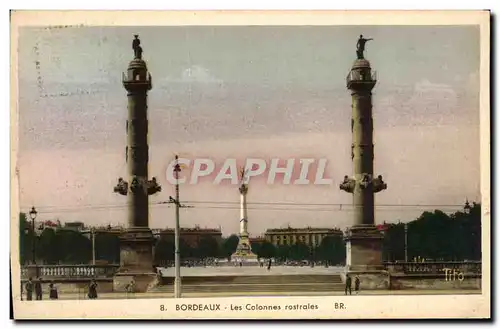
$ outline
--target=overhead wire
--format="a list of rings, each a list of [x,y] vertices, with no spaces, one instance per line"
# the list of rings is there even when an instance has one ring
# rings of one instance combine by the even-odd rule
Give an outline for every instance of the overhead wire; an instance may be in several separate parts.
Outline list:
[[[248,210],[294,211],[353,211],[356,206],[346,203],[315,203],[293,202],[248,202]],[[41,206],[35,208],[41,213],[58,213],[111,210],[118,210],[127,208],[128,204],[86,204],[88,205],[62,206]],[[429,208],[440,209],[460,209],[464,205],[456,204],[379,204],[375,205],[376,210],[392,211],[396,210],[403,211],[409,211],[428,210]],[[181,202],[187,206],[181,208],[210,209],[240,209],[239,202],[233,201],[205,201],[195,200],[189,201],[188,200]],[[173,205],[167,201],[150,202],[149,206],[153,208],[160,207],[169,207]],[[27,206],[22,208],[28,209],[32,207]]]

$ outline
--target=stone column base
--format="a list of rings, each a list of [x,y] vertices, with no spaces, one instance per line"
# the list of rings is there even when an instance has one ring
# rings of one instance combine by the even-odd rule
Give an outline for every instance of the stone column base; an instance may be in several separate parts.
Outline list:
[[[346,233],[344,239],[346,242],[346,267],[347,271],[380,271],[384,270],[382,262],[382,249],[383,235],[376,229],[375,225],[357,225],[350,228]]]
[[[152,273],[117,273],[113,278],[113,292],[127,292],[127,287],[133,280],[135,284],[134,285],[134,292],[138,293],[142,293],[147,292],[151,289],[155,287],[159,284],[157,274],[150,272]]]
[[[353,293],[355,288],[355,277],[358,276],[360,280],[360,290],[390,289],[390,276],[388,272],[384,270],[382,262],[382,249],[383,235],[377,230],[375,225],[357,225],[350,228],[347,232],[344,238],[346,242],[346,270],[342,277],[344,284],[347,275],[351,276],[351,285]]]
[[[157,278],[153,264],[153,248],[154,238],[151,230],[146,227],[136,227],[127,229],[120,237],[120,267],[113,280],[113,287],[114,291],[126,291],[126,287],[133,279],[135,282],[135,292],[145,292],[157,283]]]
[[[249,242],[248,236],[240,236],[239,238],[239,242],[237,246],[236,251],[231,256],[231,260],[234,261],[253,262],[257,262],[258,260],[258,256],[252,252],[251,247],[250,240]]]

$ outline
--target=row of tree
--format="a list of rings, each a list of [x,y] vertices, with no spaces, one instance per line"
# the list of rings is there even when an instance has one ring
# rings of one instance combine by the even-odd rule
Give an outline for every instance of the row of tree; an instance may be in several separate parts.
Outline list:
[[[260,258],[275,258],[282,261],[293,260],[297,261],[302,260],[317,260],[328,261],[337,264],[343,263],[345,259],[345,246],[341,237],[327,236],[318,247],[312,248],[304,244],[300,243],[292,245],[283,245],[278,247],[267,241],[252,244],[252,251]],[[219,244],[216,240],[210,237],[202,238],[196,247],[191,247],[184,241],[180,239],[180,250],[181,258],[190,259],[224,258],[229,259],[236,249],[239,239],[236,235],[231,235]],[[155,261],[159,263],[174,260],[174,250],[175,246],[172,240],[168,240],[160,239],[155,246]]]
[[[441,261],[481,260],[481,204],[474,204],[466,211],[460,211],[449,215],[439,210],[432,212],[424,212],[418,219],[408,223],[405,238],[405,223],[390,224],[385,232],[384,245],[384,259],[390,261],[401,260],[405,260],[405,239],[407,242],[406,250],[408,262],[417,257],[432,260]]]
[[[407,230],[405,234],[405,224],[401,223],[387,225],[384,236],[383,249],[383,257],[385,261],[405,260],[405,252],[409,261],[418,256],[426,259],[450,261],[457,260],[481,260],[481,204],[474,204],[469,211],[448,215],[441,211],[425,212],[417,219],[407,224]],[[92,259],[92,245],[89,237],[77,231],[47,228],[40,234],[34,234],[25,214],[20,213],[20,250],[21,264],[32,261],[34,248],[37,262],[49,264],[76,264],[89,263]],[[252,251],[262,258],[274,258],[282,261],[291,260],[305,260],[326,261],[332,264],[343,264],[345,260],[345,244],[340,236],[326,236],[319,246],[312,248],[302,243],[276,246],[267,241],[252,244]],[[202,237],[196,247],[191,246],[184,240],[180,239],[180,253],[182,259],[229,258],[236,249],[239,237],[231,235],[220,242],[211,237]],[[98,233],[95,239],[95,260],[119,263],[119,241],[117,235],[110,233]],[[155,246],[155,262],[160,263],[174,260],[174,242],[169,239],[159,239]]]
[[[40,233],[35,230],[34,233],[31,224],[27,221],[25,213],[20,213],[20,261],[22,264],[31,263],[35,260],[38,263],[42,262],[45,264],[79,264],[90,263],[92,259],[92,243],[89,236],[75,230],[47,228],[43,229]],[[119,239],[115,234],[109,233],[96,234],[95,241],[96,260],[104,260],[110,263],[119,263]]]

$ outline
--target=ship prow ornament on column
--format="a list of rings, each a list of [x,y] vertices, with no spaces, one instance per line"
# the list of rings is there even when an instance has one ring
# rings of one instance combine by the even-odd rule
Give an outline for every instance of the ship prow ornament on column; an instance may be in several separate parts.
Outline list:
[[[125,150],[125,158],[127,165],[128,179],[118,178],[118,184],[114,187],[114,192],[127,197],[128,214],[127,227],[125,231],[120,237],[120,267],[113,281],[114,291],[124,291],[129,283],[134,280],[136,292],[144,292],[156,284],[156,275],[153,265],[153,248],[154,238],[149,225],[149,196],[162,191],[154,176],[150,181],[148,177],[148,158],[149,154],[148,139],[147,93],[152,87],[152,79],[145,62],[142,58],[142,48],[137,34],[131,44],[134,51],[134,58],[129,64],[127,72],[123,74],[123,86],[127,90],[128,104],[128,119],[126,123],[127,146]]]
[[[240,184],[239,188],[240,196],[240,224],[239,241],[235,252],[231,256],[231,260],[235,262],[248,263],[257,263],[258,259],[257,255],[252,252],[251,245],[249,238],[248,228],[247,205],[246,198],[248,191],[248,182],[244,181],[247,180],[245,176],[246,172],[243,168],[240,173]]]
[[[365,43],[371,39],[366,39],[361,35],[358,41],[356,53],[357,57],[346,79],[347,88],[351,91],[352,101],[352,118],[351,122],[352,134],[352,145],[353,177],[345,176],[340,188],[346,192],[353,194],[354,225],[346,231],[345,237],[346,245],[346,274],[360,276],[362,288],[369,289],[383,289],[388,288],[388,274],[383,270],[382,257],[382,235],[375,226],[374,213],[374,194],[386,189],[387,185],[380,174],[376,178],[373,173],[374,148],[373,139],[372,91],[377,81],[376,73],[371,69],[370,62],[364,58]]]

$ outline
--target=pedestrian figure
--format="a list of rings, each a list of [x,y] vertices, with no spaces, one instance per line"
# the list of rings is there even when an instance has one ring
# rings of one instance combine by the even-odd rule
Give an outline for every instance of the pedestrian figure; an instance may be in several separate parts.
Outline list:
[[[356,275],[355,278],[355,294],[358,294],[360,289],[360,280],[358,275]]]
[[[34,287],[36,298],[36,300],[42,300],[42,288],[41,279],[39,276],[35,282]]]
[[[268,272],[271,268],[272,261],[273,260],[269,259],[267,268]]]
[[[58,293],[57,289],[54,284],[55,283],[50,283],[49,286],[49,298],[52,300],[58,299]]]
[[[97,299],[97,284],[95,280],[96,279],[92,279],[89,285],[88,295],[89,299]]]
[[[239,265],[241,268],[242,266],[242,262],[240,260]]]
[[[30,301],[32,300],[33,290],[34,287],[33,286],[32,278],[30,277],[27,282],[25,286],[26,292],[26,298],[29,302]]]
[[[351,290],[351,286],[352,280],[348,273],[346,276],[345,294],[346,296],[348,291],[349,291],[349,295],[353,294],[352,293]]]

